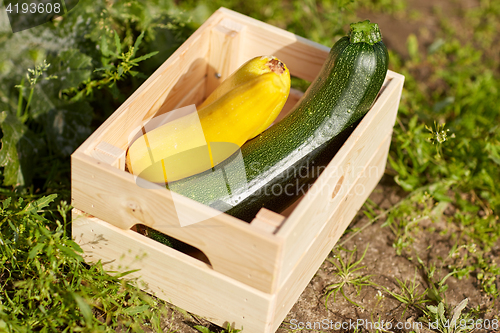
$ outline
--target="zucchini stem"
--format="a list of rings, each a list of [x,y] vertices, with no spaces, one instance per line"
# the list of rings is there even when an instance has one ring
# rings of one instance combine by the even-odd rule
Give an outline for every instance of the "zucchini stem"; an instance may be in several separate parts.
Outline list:
[[[376,23],[371,23],[367,20],[356,23],[350,24],[350,28],[349,37],[351,43],[358,43],[363,42],[372,45],[381,41],[382,37],[379,27]]]

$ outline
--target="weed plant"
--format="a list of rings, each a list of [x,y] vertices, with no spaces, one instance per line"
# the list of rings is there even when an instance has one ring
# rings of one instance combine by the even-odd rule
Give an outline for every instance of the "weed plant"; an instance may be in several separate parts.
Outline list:
[[[69,155],[102,122],[217,8],[222,5],[329,46],[344,34],[349,23],[358,20],[357,13],[360,9],[389,14],[412,23],[418,21],[419,13],[407,11],[408,5],[404,0],[380,0],[363,3],[349,0],[305,1],[184,1],[177,4],[167,0],[90,1],[80,0],[77,7],[61,18],[19,33],[0,32],[0,128],[2,133],[0,155],[2,204],[0,211],[0,329],[12,332],[49,331],[111,331],[115,329],[141,331],[146,327],[161,331],[159,307],[157,301],[140,292],[121,275],[108,275],[99,264],[88,266],[83,264],[79,249],[67,231],[70,193]],[[414,261],[426,282],[424,297],[413,280],[398,280],[399,291],[384,291],[400,302],[418,310],[431,321],[471,317],[473,312],[462,303],[455,307],[446,301],[447,283],[451,278],[475,280],[484,295],[497,299],[500,269],[495,261],[500,233],[500,124],[500,44],[497,32],[500,28],[500,2],[480,0],[474,8],[453,7],[455,22],[436,5],[433,14],[439,24],[430,43],[424,43],[425,30],[417,31],[407,39],[407,54],[403,55],[390,51],[390,68],[405,75],[406,79],[392,142],[387,173],[408,195],[386,212],[370,202],[366,211],[371,224],[384,219],[384,226],[391,229],[396,253]],[[368,284],[368,275],[359,275],[360,261],[332,261],[339,281],[327,288],[333,294]],[[435,235],[438,223],[445,226],[438,233],[452,240],[448,256],[431,263],[419,260],[425,256],[416,250],[421,235]],[[305,89],[309,83],[294,79],[294,86]],[[344,250],[339,250],[337,258],[345,258]],[[238,331],[227,327],[226,332]]]

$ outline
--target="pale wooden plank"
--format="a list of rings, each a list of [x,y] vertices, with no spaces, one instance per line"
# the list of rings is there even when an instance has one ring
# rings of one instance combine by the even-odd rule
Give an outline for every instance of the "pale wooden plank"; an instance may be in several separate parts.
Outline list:
[[[144,134],[144,133],[164,124],[164,118],[158,116],[173,110],[177,110],[178,113],[174,116],[169,118],[169,121],[173,121],[173,120],[187,113],[185,112],[179,112],[181,108],[191,105],[199,105],[203,102],[204,98],[206,77],[204,77],[187,93],[184,96],[180,101],[176,100],[177,104],[172,107],[172,103],[167,103],[163,105],[170,105],[165,108],[161,108],[156,115],[152,118],[146,121],[140,126],[133,130],[128,136],[128,146],[130,146],[133,142]]]
[[[256,216],[251,222],[251,226],[259,229],[271,234],[276,232],[282,224],[285,218],[285,217],[279,214],[269,210],[265,208],[261,208],[261,209]]]
[[[386,164],[388,151],[391,140],[391,132],[376,149],[364,172],[352,185],[349,190],[342,197],[343,204],[337,206],[335,210],[316,235],[314,242],[311,243],[309,247],[302,249],[303,255],[295,265],[294,269],[281,286],[276,296],[276,312],[274,315],[275,320],[271,331],[273,332],[277,329],[309,282],[339,239],[369,195],[378,183],[382,175],[375,177],[370,176],[370,168],[375,168],[384,171]],[[366,191],[364,195],[356,195],[356,186],[363,185]]]
[[[280,285],[284,281],[294,268],[296,264],[303,254],[303,249],[308,247],[317,233],[323,226],[324,222],[335,208],[342,204],[340,197],[336,195],[332,197],[341,178],[344,183],[350,184],[355,180],[357,175],[360,171],[359,167],[365,165],[366,159],[370,157],[373,150],[384,138],[388,131],[392,131],[399,102],[398,97],[402,88],[402,82],[397,79],[392,79],[388,86],[378,99],[372,108],[360,123],[311,188],[276,234],[286,239],[283,250],[283,266],[280,272]]]
[[[239,54],[244,34],[245,26],[235,21],[226,18],[221,20],[219,24],[212,28],[210,36],[210,46],[207,58],[207,76],[205,92],[205,97],[207,97],[214,91],[216,87],[234,72],[241,64],[240,58]]]
[[[151,89],[158,88],[152,91],[146,96],[141,96],[130,106],[138,112],[144,112],[144,120],[161,115],[180,107],[179,104],[187,105],[196,103],[186,103],[191,96],[190,93],[198,87],[200,83],[206,81],[206,71],[207,65],[206,61],[203,57],[203,52],[208,52],[208,48],[202,48],[199,54],[194,55],[195,58],[188,67],[187,61],[184,68],[178,68],[183,74],[179,77],[170,74],[164,75],[165,79],[154,84]],[[148,98],[157,101],[148,109],[141,110],[144,100]],[[163,92],[155,96],[155,92],[163,90]]]
[[[104,263],[103,267],[109,271],[125,271],[139,269],[139,271],[126,276],[127,279],[140,278],[139,286],[146,291],[162,299],[172,303],[190,312],[196,313],[221,326],[226,322],[233,323],[239,328],[244,327],[246,332],[270,332],[272,300],[271,295],[257,290],[215,271],[202,262],[161,244],[131,230],[123,230],[94,217],[82,216],[82,212],[74,209],[73,234],[75,240],[85,252],[84,257],[87,262],[94,263],[100,260]]]
[[[239,22],[247,27],[245,38],[245,42],[242,49],[242,57],[248,59],[262,55],[274,55],[286,64],[290,71],[291,75],[310,81],[314,80],[320,69],[327,58],[330,48],[306,39],[289,32],[230,10],[222,7],[219,11]]]
[[[197,83],[189,93],[185,95],[185,97],[173,108],[176,109],[181,108],[189,105],[194,104],[197,106],[201,104],[204,100],[205,92],[206,81],[206,77],[205,77]]]
[[[138,186],[133,175],[96,160],[82,153],[77,152],[72,155],[72,206],[123,229],[128,229],[135,224],[143,224],[198,248],[206,254],[215,270],[255,288],[267,292],[275,290],[282,242],[280,238],[251,227],[249,224],[183,196],[177,195],[174,202],[171,192],[160,186],[144,181],[150,188]],[[185,211],[194,219],[201,222],[181,228],[177,212]]]
[[[125,151],[106,142],[101,142],[92,150],[90,155],[94,158],[117,168],[121,170],[125,170]]]

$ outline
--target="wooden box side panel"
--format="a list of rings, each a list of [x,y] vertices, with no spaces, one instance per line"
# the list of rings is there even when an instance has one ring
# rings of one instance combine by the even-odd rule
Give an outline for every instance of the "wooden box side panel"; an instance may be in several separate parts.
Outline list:
[[[286,64],[290,71],[291,75],[310,81],[315,79],[328,55],[330,48],[306,39],[284,30],[222,7],[218,11],[226,17],[238,22],[246,27],[244,42],[240,50],[238,67],[243,62],[254,57],[264,55],[273,55],[277,57]]]
[[[294,267],[292,275],[290,274],[279,289],[276,298],[276,313],[273,314],[274,319],[273,332],[278,328],[300,295],[306,287],[340,237],[351,222],[366,199],[366,194],[360,195],[356,194],[356,188],[362,186],[367,194],[371,193],[381,178],[370,175],[370,170],[385,170],[392,132],[390,132],[380,144],[374,148],[375,152],[366,166],[357,179],[353,181],[350,187],[341,197],[343,204],[336,206],[329,219],[318,232],[317,238],[309,247],[302,249],[303,255]]]
[[[125,271],[139,269],[126,278],[139,278],[139,286],[146,291],[160,298],[184,309],[206,318],[212,322],[222,326],[225,322],[234,323],[237,328],[245,327],[245,332],[270,332],[272,310],[274,303],[271,295],[256,290],[214,271],[207,265],[195,259],[155,242],[148,238],[130,230],[122,230],[99,219],[86,216],[80,211],[73,209],[74,220],[72,226],[72,232],[76,242],[81,246],[85,253],[84,257],[87,262],[96,262],[100,259],[104,264],[104,268],[109,271]]]
[[[338,206],[344,205],[341,194],[355,181],[373,152],[392,130],[397,112],[402,86],[402,82],[396,74],[391,80],[374,105],[324,171],[286,221],[277,234],[285,239],[283,250],[283,266],[280,271],[279,286],[283,283],[293,271],[297,263],[304,254],[304,249],[309,247],[311,243],[316,242],[320,231]],[[372,169],[373,177],[380,179],[384,171]],[[364,193],[365,200],[370,193]],[[343,230],[339,230],[341,235]]]
[[[215,270],[264,292],[273,292],[277,285],[277,270],[280,265],[282,239],[257,229],[235,218],[193,200],[171,192],[162,187],[145,181],[137,183],[134,176],[92,158],[82,153],[72,154],[72,203],[74,207],[123,229],[128,229],[136,224],[144,224],[193,246],[204,252]],[[179,218],[194,223],[181,226]]]
[[[211,29],[209,52],[207,56],[207,75],[205,93],[205,97],[208,97],[215,89],[222,82],[235,71],[237,70],[240,65],[248,59],[242,59],[241,51],[245,41],[246,31],[246,26],[237,21],[233,20],[225,15],[224,13],[220,13],[223,17],[217,25]]]

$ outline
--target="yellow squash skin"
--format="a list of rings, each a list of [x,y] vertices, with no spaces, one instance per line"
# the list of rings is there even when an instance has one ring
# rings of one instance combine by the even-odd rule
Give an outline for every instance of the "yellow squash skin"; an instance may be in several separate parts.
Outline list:
[[[276,118],[287,100],[290,88],[290,75],[287,67],[275,57],[263,56],[252,59],[243,65],[220,85],[214,91],[199,108],[197,112],[177,119],[148,132],[132,144],[127,151],[126,161],[129,172],[155,183],[166,183],[187,177],[207,170],[231,155],[248,140],[263,132]],[[217,151],[212,153],[213,145],[205,145],[214,142],[233,143],[216,147]]]

